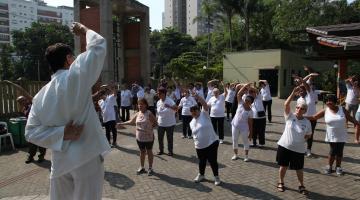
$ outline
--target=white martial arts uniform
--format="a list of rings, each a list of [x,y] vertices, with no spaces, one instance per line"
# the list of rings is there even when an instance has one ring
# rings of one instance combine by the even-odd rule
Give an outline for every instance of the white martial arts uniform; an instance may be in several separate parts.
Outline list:
[[[52,162],[50,178],[50,196],[51,200],[63,199],[70,200],[96,200],[101,199],[104,175],[103,160],[103,155],[111,150],[104,134],[93,104],[92,97],[91,88],[97,80],[102,70],[106,53],[106,43],[105,39],[93,31],[89,30],[86,34],[86,42],[87,40],[86,52],[80,54],[72,64],[68,70],[59,70],[51,76],[51,81],[40,90],[33,100],[32,108],[30,112],[25,131],[25,136],[28,141],[35,144],[52,150]],[[72,119],[75,124],[79,125],[83,124],[84,128],[79,139],[74,141],[63,140],[65,127]]]

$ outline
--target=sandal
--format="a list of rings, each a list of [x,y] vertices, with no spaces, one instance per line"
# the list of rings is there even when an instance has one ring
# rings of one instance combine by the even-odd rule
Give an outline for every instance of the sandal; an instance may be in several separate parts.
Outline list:
[[[285,188],[284,183],[278,183],[277,190],[280,192],[284,192],[285,190]]]
[[[300,193],[304,195],[307,195],[307,191],[304,186],[300,186],[298,187],[299,193]]]

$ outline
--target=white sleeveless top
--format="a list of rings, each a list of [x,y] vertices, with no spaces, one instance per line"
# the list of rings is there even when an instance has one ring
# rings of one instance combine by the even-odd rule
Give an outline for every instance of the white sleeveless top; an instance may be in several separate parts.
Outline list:
[[[325,141],[328,142],[347,142],[347,138],[346,117],[342,107],[338,105],[338,112],[335,114],[328,108],[325,109],[325,117],[324,115],[326,126],[326,134]]]

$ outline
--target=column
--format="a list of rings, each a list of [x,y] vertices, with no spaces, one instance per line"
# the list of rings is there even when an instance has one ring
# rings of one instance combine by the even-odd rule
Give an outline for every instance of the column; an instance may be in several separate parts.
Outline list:
[[[149,58],[150,53],[150,49],[149,36],[150,32],[149,21],[149,11],[148,7],[146,7],[146,11],[141,19],[140,38],[140,48],[141,68],[141,77],[143,81],[144,84],[148,83],[150,75],[150,56]]]
[[[108,83],[109,81],[114,79],[114,75],[113,50],[113,33],[112,12],[112,0],[101,0],[99,1],[100,11],[100,34],[106,39],[107,45],[107,54],[105,60],[102,74],[101,79],[103,83]]]
[[[345,84],[344,81],[346,78],[347,64],[347,60],[341,59],[343,60],[339,60],[338,72],[337,77],[337,96],[339,100],[343,97],[344,97],[344,94],[346,94],[346,91],[341,91],[340,89],[345,87],[343,87],[340,85]]]

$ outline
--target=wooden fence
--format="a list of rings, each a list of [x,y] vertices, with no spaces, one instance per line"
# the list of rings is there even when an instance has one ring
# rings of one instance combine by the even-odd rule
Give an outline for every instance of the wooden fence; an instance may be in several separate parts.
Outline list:
[[[16,102],[16,98],[21,95],[23,95],[19,91],[15,89],[15,87],[7,83],[0,81],[0,116],[6,116],[21,111],[20,105]],[[13,82],[23,87],[30,95],[35,96],[35,94],[48,82],[28,81],[15,81]]]

